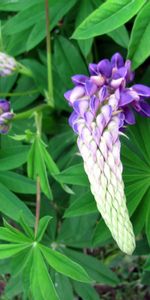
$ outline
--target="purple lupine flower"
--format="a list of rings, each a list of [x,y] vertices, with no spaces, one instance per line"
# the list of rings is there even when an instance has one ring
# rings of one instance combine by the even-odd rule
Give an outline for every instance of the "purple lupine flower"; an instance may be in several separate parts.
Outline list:
[[[14,72],[17,67],[17,65],[16,60],[12,57],[2,52],[0,52],[0,77],[4,77],[10,75]]]
[[[12,119],[14,115],[10,110],[10,102],[8,102],[8,101],[4,99],[0,99],[0,132],[1,134],[5,134],[8,133],[9,130],[11,126],[10,122]]]
[[[89,179],[91,189],[96,201],[98,209],[105,221],[118,245],[122,251],[131,255],[135,247],[135,239],[131,222],[130,221],[126,205],[126,200],[124,192],[124,186],[122,178],[122,164],[120,158],[120,143],[119,136],[124,127],[129,124],[131,125],[135,123],[134,110],[148,118],[150,115],[150,106],[147,101],[147,98],[150,97],[150,88],[141,84],[136,84],[127,88],[127,84],[133,80],[134,74],[131,70],[131,61],[127,60],[125,63],[120,53],[115,53],[110,60],[104,59],[97,64],[89,64],[90,77],[81,74],[72,76],[72,80],[75,86],[73,89],[65,93],[65,97],[73,109],[73,111],[69,119],[69,123],[78,137],[77,141],[78,147],[84,162],[84,167]]]

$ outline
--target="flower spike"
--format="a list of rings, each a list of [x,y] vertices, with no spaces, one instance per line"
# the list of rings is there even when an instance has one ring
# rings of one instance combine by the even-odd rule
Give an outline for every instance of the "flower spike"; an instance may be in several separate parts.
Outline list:
[[[146,100],[150,95],[150,88],[140,84],[136,84],[131,87],[125,87],[134,78],[134,74],[131,70],[131,63],[128,59],[125,63],[120,53],[115,53],[110,60],[104,59],[97,64],[90,64],[89,67],[90,76],[78,75],[73,76],[72,80],[75,85],[73,89],[65,93],[65,97],[74,110],[68,122],[78,136],[77,142],[79,150],[83,159],[85,171],[89,179],[91,191],[93,194],[97,204],[97,207],[101,214],[113,237],[116,241],[120,249],[125,253],[131,255],[135,248],[135,239],[126,204],[126,199],[124,191],[124,185],[122,177],[122,173],[123,167],[120,158],[120,150],[121,146],[119,138],[123,128],[129,124],[134,124],[135,120],[133,111],[134,109],[142,115],[150,117],[150,107]]]

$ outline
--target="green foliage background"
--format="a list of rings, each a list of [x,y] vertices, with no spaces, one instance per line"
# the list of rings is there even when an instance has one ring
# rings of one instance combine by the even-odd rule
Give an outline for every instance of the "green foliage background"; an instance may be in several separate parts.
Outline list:
[[[135,81],[146,84],[150,86],[150,69],[149,65],[150,45],[150,2],[145,0],[108,0],[104,2],[97,0],[49,0],[51,41],[52,51],[51,55],[53,79],[54,107],[43,106],[46,102],[48,97],[47,66],[45,16],[45,6],[43,0],[0,0],[0,6],[1,30],[0,51],[5,52],[15,57],[18,62],[24,66],[23,70],[9,77],[0,79],[0,98],[9,99],[16,115],[9,135],[0,137],[0,206],[1,216],[0,239],[0,288],[5,285],[5,291],[0,293],[3,300],[23,299],[50,300],[68,300],[79,299],[87,300],[110,299],[123,299],[128,296],[128,290],[133,292],[133,299],[145,299],[150,282],[150,260],[149,256],[150,232],[150,120],[136,116],[136,125],[129,128],[126,133],[129,139],[122,137],[122,158],[124,169],[124,178],[127,203],[137,240],[137,247],[131,258],[122,254],[118,249],[96,208],[95,202],[89,188],[89,183],[83,168],[83,163],[76,146],[76,138],[68,124],[68,118],[70,110],[63,96],[64,92],[72,87],[70,78],[74,73],[87,74],[87,64],[93,61],[97,62],[104,57],[109,57],[118,50],[123,56],[131,59],[136,74]],[[36,187],[36,178],[39,174],[42,189],[41,210],[41,217],[36,238],[34,235]],[[36,132],[34,112],[39,116],[42,110],[42,132],[40,137]],[[106,295],[102,291],[101,286],[107,287]],[[120,286],[125,286],[127,290],[119,291]],[[94,288],[95,284],[100,292],[100,297]],[[111,294],[112,290],[116,293]]]

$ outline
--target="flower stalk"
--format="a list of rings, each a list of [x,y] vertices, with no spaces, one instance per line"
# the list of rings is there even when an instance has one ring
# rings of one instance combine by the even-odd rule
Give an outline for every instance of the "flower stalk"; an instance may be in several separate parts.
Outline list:
[[[41,192],[40,177],[41,176],[37,175],[36,182],[36,209],[35,226],[35,232],[34,230],[35,237],[36,239],[38,228],[40,217],[41,198]],[[42,113],[40,112],[35,112],[35,121],[37,132],[37,136],[39,137],[41,136],[42,124]]]
[[[50,24],[49,9],[49,5],[48,0],[45,0],[45,7],[46,25],[46,38],[47,56],[47,70],[48,88],[48,97],[47,101],[49,105],[53,107],[54,106],[53,89],[52,69],[51,52],[51,43],[50,28]]]

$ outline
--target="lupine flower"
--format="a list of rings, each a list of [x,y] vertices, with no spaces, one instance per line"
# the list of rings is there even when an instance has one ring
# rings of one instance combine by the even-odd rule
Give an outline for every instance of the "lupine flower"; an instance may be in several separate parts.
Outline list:
[[[4,77],[12,74],[15,70],[17,66],[17,64],[14,58],[2,52],[0,52],[0,77]]]
[[[7,100],[3,99],[0,99],[0,132],[1,134],[5,134],[9,131],[11,124],[10,126],[10,122],[14,115],[10,110],[10,104]]]
[[[84,162],[84,168],[89,179],[91,190],[95,198],[99,210],[106,224],[109,228],[120,249],[127,254],[132,254],[135,247],[135,239],[126,204],[126,200],[124,192],[124,184],[122,178],[122,172],[123,168],[120,158],[120,143],[119,136],[126,125],[135,124],[134,110],[144,116],[150,117],[150,107],[146,100],[150,95],[150,88],[141,84],[136,84],[127,88],[127,85],[134,79],[134,74],[131,70],[131,63],[128,59],[125,63],[122,57],[118,52],[112,56],[111,60],[105,59],[101,60],[98,64],[89,64],[89,76],[81,75],[74,75],[72,78],[75,87],[64,94],[73,110],[69,122],[74,131],[78,135],[77,144]]]

